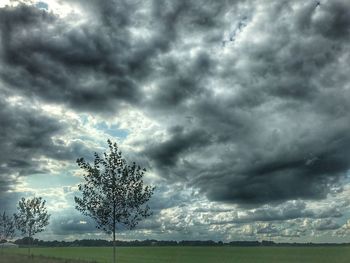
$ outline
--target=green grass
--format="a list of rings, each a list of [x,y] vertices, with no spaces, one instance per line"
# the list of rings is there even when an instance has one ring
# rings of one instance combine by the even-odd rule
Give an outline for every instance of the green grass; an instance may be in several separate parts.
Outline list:
[[[242,263],[253,263],[257,262],[262,263],[294,263],[298,262],[309,263],[346,263],[350,262],[350,247],[249,247],[155,247],[123,247],[117,249],[117,263],[157,263],[161,262],[172,263]],[[41,256],[101,262],[102,263],[111,262],[112,254],[112,248],[80,248],[36,248],[32,249],[32,254]],[[5,253],[27,254],[27,249],[5,249]]]
[[[0,252],[0,263],[49,263],[90,263],[85,261],[81,261],[61,259],[52,258],[39,256],[31,256],[29,257],[26,255],[9,254],[9,253],[4,254]]]

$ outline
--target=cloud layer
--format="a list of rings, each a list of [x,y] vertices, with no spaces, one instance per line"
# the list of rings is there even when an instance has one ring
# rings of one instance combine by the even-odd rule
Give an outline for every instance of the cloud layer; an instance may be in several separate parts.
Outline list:
[[[343,216],[345,207],[318,211],[308,208],[309,203],[332,201],[344,194],[350,162],[349,114],[350,110],[349,64],[350,4],[346,1],[272,1],[267,4],[259,1],[123,1],[75,1],[60,2],[72,9],[64,14],[52,9],[53,2],[44,6],[21,3],[0,8],[0,92],[5,95],[0,101],[0,144],[2,152],[0,159],[0,194],[3,201],[8,191],[17,189],[22,179],[37,174],[64,173],[73,168],[74,160],[81,156],[88,157],[94,151],[106,146],[100,142],[111,136],[120,142],[127,156],[134,158],[149,168],[153,176],[148,180],[162,184],[157,196],[163,199],[154,203],[158,214],[166,216],[168,209],[180,207],[180,203],[191,202],[193,196],[189,195],[186,201],[179,198],[177,203],[165,201],[171,195],[166,185],[180,186],[183,190],[190,189],[206,200],[205,207],[214,202],[229,206],[229,210],[241,211],[240,217],[232,215],[222,221],[234,232],[242,235],[276,233],[287,236],[300,236],[303,230],[271,225],[270,221],[296,224],[295,220],[312,219],[315,231],[346,229],[337,220]],[[70,231],[77,221],[65,219],[67,227],[59,229]],[[170,226],[162,221],[148,227],[160,226],[169,230]],[[209,223],[217,227],[215,220]]]

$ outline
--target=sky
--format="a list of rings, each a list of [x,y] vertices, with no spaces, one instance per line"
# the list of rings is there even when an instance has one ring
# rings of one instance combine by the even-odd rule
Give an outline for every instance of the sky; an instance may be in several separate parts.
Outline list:
[[[0,8],[0,211],[15,212],[20,197],[42,196],[46,201],[51,218],[49,228],[35,237],[47,240],[71,240],[87,238],[111,238],[95,228],[95,223],[75,210],[74,197],[79,195],[77,185],[83,181],[75,159],[82,157],[92,162],[94,152],[103,153],[107,148],[107,139],[117,142],[126,160],[133,161],[146,168],[145,182],[157,188],[149,204],[154,214],[131,231],[119,228],[116,239],[201,240],[272,240],[278,242],[350,242],[350,64],[350,2],[346,0],[243,1],[179,0],[108,0],[1,1]]]

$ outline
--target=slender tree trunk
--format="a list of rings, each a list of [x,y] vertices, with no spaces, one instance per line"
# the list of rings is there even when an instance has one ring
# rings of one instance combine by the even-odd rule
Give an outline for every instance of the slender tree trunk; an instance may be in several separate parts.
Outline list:
[[[28,257],[30,257],[30,250],[31,242],[31,238],[29,235],[28,244]]]
[[[113,186],[113,216],[112,214],[113,218],[113,263],[116,263],[116,244],[115,239],[116,233],[115,235],[116,229],[116,198],[115,194],[116,184],[116,177],[114,173],[113,174],[113,182],[112,180]]]
[[[113,263],[116,263],[116,249],[115,234],[115,228],[114,226],[113,235]]]
[[[29,241],[28,252],[29,256],[31,256],[31,252],[30,254],[31,250],[32,242],[33,230],[32,232],[32,227],[31,225],[29,232]]]
[[[116,244],[115,240],[116,234],[115,235],[116,229],[116,205],[114,200],[113,207],[113,263],[116,263]]]
[[[30,257],[30,248],[31,244],[32,230],[32,226],[30,226],[29,228],[29,232],[28,239],[29,237],[28,246],[28,257]]]

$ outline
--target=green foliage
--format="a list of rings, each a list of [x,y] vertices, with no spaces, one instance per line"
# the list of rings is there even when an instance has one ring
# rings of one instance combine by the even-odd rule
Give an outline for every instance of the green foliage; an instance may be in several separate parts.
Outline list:
[[[143,177],[146,170],[135,164],[128,165],[118,148],[117,144],[108,140],[109,152],[100,157],[96,152],[93,166],[82,158],[78,159],[77,163],[84,172],[84,183],[79,185],[79,189],[82,194],[82,198],[75,196],[76,209],[95,220],[97,224],[97,228],[104,230],[105,232],[115,234],[117,224],[123,225],[129,229],[134,228],[140,220],[151,215],[150,208],[146,204],[152,195],[154,188],[150,186],[144,186],[143,181]]]
[[[35,197],[27,199],[23,198],[19,201],[17,208],[18,212],[14,214],[15,224],[18,230],[24,235],[30,238],[37,233],[44,231],[46,226],[49,224],[49,220],[50,216],[48,213],[45,204],[47,202],[40,197]]]
[[[15,232],[15,228],[14,219],[6,214],[6,212],[2,212],[4,213],[0,216],[0,241],[3,240],[11,239],[14,236]]]

